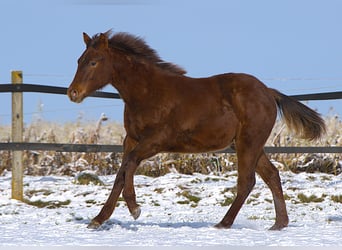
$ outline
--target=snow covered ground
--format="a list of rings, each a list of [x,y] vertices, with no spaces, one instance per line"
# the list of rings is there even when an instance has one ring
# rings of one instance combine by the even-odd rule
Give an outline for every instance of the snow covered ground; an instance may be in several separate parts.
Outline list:
[[[87,224],[99,211],[112,187],[114,176],[101,176],[104,186],[75,184],[74,178],[55,176],[33,177],[25,176],[24,181],[25,198],[34,206],[11,199],[11,174],[7,173],[0,177],[0,246],[20,245],[25,246],[54,246],[58,245],[69,246],[215,246],[342,246],[342,177],[324,174],[295,174],[288,172],[281,173],[290,221],[289,227],[281,231],[268,231],[274,222],[274,210],[270,191],[259,177],[253,191],[242,208],[232,228],[225,230],[214,229],[213,225],[221,220],[229,207],[229,203],[234,196],[236,181],[236,171],[221,176],[211,175],[184,175],[172,173],[156,178],[136,175],[135,182],[138,203],[142,206],[142,214],[136,222],[131,217],[123,201],[120,201],[110,220],[97,230],[87,230]],[[38,205],[45,207],[39,209]]]

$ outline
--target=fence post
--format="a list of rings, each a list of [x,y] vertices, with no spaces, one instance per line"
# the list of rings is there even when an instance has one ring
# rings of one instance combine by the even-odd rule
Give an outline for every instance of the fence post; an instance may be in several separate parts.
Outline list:
[[[12,142],[22,142],[23,140],[23,92],[13,92],[12,95]],[[13,151],[12,164],[12,199],[23,200],[23,151]],[[23,76],[22,71],[11,71],[11,78],[12,84],[23,84]]]

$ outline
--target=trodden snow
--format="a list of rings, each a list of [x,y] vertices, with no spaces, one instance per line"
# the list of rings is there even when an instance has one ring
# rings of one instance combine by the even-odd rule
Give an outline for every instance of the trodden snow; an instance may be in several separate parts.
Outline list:
[[[87,229],[87,224],[99,212],[111,189],[115,176],[99,176],[105,185],[77,185],[73,177],[55,176],[24,176],[24,197],[32,203],[36,201],[49,202],[49,206],[41,208],[11,199],[11,173],[6,173],[0,177],[0,246],[60,246],[191,246],[342,246],[342,184],[341,175],[337,176],[317,173],[311,174],[306,173],[296,174],[289,172],[281,172],[281,176],[290,220],[289,226],[281,231],[271,231],[267,229],[273,225],[275,216],[272,196],[268,188],[258,176],[255,187],[239,213],[231,229],[217,229],[212,226],[220,221],[229,208],[229,202],[234,198],[236,183],[236,171],[221,175],[204,175],[200,174],[186,175],[172,173],[156,178],[135,175],[135,184],[138,202],[142,210],[141,216],[135,222],[130,215],[124,201],[120,200],[111,218],[96,230]],[[312,199],[304,200],[310,195]]]

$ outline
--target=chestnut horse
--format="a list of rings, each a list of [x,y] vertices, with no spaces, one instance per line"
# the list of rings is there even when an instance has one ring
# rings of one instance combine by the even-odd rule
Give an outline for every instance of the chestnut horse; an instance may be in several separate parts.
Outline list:
[[[133,176],[141,161],[162,152],[193,153],[210,152],[224,149],[234,143],[238,159],[237,195],[225,216],[215,227],[220,228],[230,228],[244,202],[255,184],[255,173],[258,173],[271,190],[273,197],[276,217],[274,225],[269,229],[280,230],[288,225],[288,218],[278,170],[268,159],[263,149],[273,127],[277,116],[277,106],[288,127],[305,139],[318,139],[325,130],[325,124],[321,117],[314,111],[294,99],[266,86],[256,78],[250,75],[239,73],[227,73],[204,78],[192,78],[185,75],[185,70],[178,66],[164,61],[141,38],[125,33],[117,33],[113,35],[109,31],[91,37],[83,33],[86,49],[79,59],[77,71],[67,93],[71,101],[79,103],[86,97],[108,84],[112,84],[118,91],[125,104],[124,123],[126,134],[123,145],[124,151],[122,164],[118,172],[111,192],[101,211],[89,224],[88,228],[97,228],[112,215],[121,192],[134,219],[138,218],[141,211],[136,201]]]

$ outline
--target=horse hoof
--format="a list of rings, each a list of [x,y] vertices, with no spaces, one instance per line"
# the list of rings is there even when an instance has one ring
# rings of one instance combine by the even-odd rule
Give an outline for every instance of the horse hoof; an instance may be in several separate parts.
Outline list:
[[[98,222],[93,220],[91,222],[87,227],[89,229],[97,229],[102,225]]]
[[[139,218],[139,217],[141,213],[141,210],[139,206],[138,207],[134,209],[131,213],[131,214],[135,221],[136,220]]]
[[[232,226],[228,225],[229,226],[224,225],[220,222],[221,223],[216,224],[214,227],[218,229],[228,229]]]
[[[279,231],[286,227],[286,225],[279,224],[275,224],[270,228],[268,229],[270,230]]]

